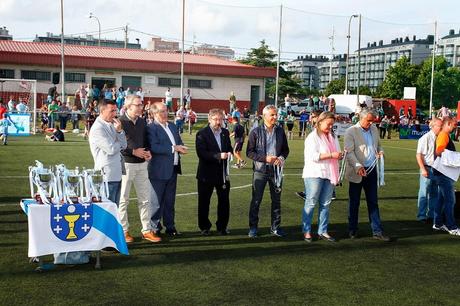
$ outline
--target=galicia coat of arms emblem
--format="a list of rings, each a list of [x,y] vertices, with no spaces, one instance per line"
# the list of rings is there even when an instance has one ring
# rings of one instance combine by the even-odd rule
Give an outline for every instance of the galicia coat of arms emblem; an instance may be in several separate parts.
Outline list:
[[[93,220],[93,205],[90,203],[65,204],[57,203],[53,203],[51,206],[50,219],[51,229],[55,236],[61,240],[70,242],[79,240],[85,237],[91,231]]]

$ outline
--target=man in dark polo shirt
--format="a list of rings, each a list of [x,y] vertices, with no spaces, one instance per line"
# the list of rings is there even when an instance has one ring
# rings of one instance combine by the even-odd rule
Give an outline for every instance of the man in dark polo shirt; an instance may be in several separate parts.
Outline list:
[[[162,239],[153,232],[150,221],[152,214],[150,199],[151,197],[151,188],[148,176],[147,166],[148,162],[151,158],[151,152],[147,149],[146,122],[142,117],[143,105],[140,96],[134,95],[128,95],[125,100],[126,113],[120,117],[120,120],[127,139],[127,148],[121,151],[125,161],[126,174],[122,175],[121,196],[119,210],[120,219],[125,235],[125,239],[128,244],[135,240],[128,232],[129,226],[127,210],[129,202],[130,190],[133,183],[136,190],[139,211],[142,227],[142,238],[152,242],[160,242]]]

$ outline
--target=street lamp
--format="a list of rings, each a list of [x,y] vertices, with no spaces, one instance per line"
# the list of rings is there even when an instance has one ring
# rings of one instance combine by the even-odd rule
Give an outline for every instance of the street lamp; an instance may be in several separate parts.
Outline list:
[[[91,12],[90,11],[88,18],[93,18],[97,20],[98,24],[98,45],[100,48],[101,44],[101,27],[99,19]]]
[[[348,94],[348,78],[349,60],[349,56],[350,38],[350,30],[351,22],[352,18],[356,18],[359,16],[357,15],[351,15],[349,19],[348,25],[347,44],[347,54],[346,63],[345,82],[345,90],[344,94]]]

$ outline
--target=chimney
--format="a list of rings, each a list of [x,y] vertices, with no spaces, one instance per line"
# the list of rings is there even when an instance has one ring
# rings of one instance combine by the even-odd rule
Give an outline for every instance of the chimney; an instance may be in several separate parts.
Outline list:
[[[450,29],[449,31],[449,35],[454,35],[455,33],[454,29]]]
[[[413,35],[413,41],[416,41],[416,35]]]
[[[370,42],[368,42],[367,45],[368,49],[370,46]]]
[[[408,36],[406,36],[404,40],[404,42],[409,42],[410,41]]]
[[[380,40],[379,42],[379,46],[383,46],[383,40]]]

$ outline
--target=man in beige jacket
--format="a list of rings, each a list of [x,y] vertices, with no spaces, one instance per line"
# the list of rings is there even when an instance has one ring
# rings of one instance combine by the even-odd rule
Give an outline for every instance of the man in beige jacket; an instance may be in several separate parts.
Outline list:
[[[377,191],[377,169],[376,165],[377,161],[383,154],[380,142],[378,129],[372,124],[378,115],[374,111],[367,109],[363,109],[359,115],[359,122],[348,129],[345,134],[344,147],[347,153],[346,156],[347,162],[346,177],[349,182],[349,235],[351,239],[357,238],[359,208],[360,202],[361,190],[364,189],[366,197],[368,212],[374,239],[385,241],[389,241],[390,237],[384,236],[379,213]]]

